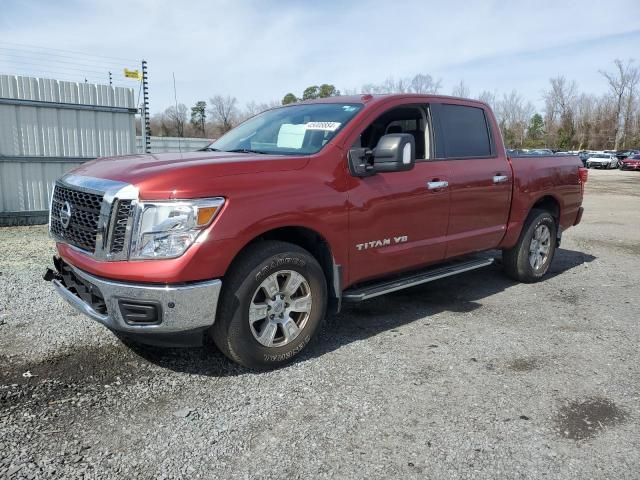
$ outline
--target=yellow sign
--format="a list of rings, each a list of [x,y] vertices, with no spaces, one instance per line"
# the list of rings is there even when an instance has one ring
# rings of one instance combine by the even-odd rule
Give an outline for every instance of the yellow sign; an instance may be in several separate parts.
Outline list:
[[[142,76],[139,70],[130,70],[126,68],[124,68],[124,77],[138,80],[142,80]]]

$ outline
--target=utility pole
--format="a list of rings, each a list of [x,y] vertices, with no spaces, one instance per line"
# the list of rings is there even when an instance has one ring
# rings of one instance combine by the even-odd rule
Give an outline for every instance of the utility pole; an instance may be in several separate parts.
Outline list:
[[[143,145],[144,153],[151,153],[151,139],[149,111],[148,81],[147,63],[146,60],[142,60],[142,80],[143,102],[141,109],[141,128],[143,140]]]

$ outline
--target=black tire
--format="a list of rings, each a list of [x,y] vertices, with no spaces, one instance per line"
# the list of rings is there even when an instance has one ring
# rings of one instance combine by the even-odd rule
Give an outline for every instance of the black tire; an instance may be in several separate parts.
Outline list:
[[[547,272],[555,254],[557,243],[557,228],[555,220],[547,210],[533,209],[527,219],[524,226],[517,244],[512,248],[503,250],[503,264],[505,272],[508,276],[520,282],[531,283],[539,281]],[[533,238],[536,231],[542,224],[548,228],[550,237],[549,244],[549,251],[544,260],[538,268],[534,268],[531,263],[529,256]]]
[[[322,269],[317,261],[310,253],[294,244],[278,241],[262,241],[248,247],[234,263],[224,279],[223,290],[216,320],[210,332],[211,337],[218,348],[230,359],[248,368],[261,370],[277,368],[293,360],[309,343],[313,338],[325,316],[327,303],[327,283]],[[295,338],[285,345],[267,347],[260,343],[254,335],[249,320],[249,308],[254,295],[263,281],[271,275],[284,270],[297,272],[303,276],[310,290],[312,301],[310,311],[303,327]]]

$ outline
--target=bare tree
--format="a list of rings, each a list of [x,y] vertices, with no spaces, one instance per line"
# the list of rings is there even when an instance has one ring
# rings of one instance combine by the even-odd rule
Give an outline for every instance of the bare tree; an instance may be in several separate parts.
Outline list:
[[[545,100],[546,110],[548,117],[548,122],[554,122],[558,117],[563,115],[572,109],[577,93],[577,85],[575,81],[568,82],[564,76],[550,78],[551,89],[545,91],[543,95]]]
[[[504,94],[501,100],[495,106],[495,112],[507,145],[513,147],[521,147],[524,143],[529,122],[534,112],[534,106],[529,102],[525,102],[524,98],[515,90],[508,94]]]
[[[244,111],[239,114],[238,121],[243,121],[267,110],[273,108],[280,107],[281,103],[277,101],[273,101],[266,103],[258,103],[254,101],[250,101],[250,102],[246,104]]]
[[[470,96],[470,91],[466,84],[465,84],[464,80],[462,80],[453,88],[452,92],[452,96],[467,98]]]
[[[368,83],[363,85],[361,89],[362,93],[380,94],[397,93],[430,93],[434,94],[438,92],[441,87],[441,79],[434,80],[432,76],[427,74],[418,74],[413,77],[408,77],[395,79],[394,77],[389,77],[381,84]]]
[[[410,81],[405,78],[400,78],[396,80],[394,77],[388,77],[382,84],[377,87],[377,93],[405,93],[409,92],[410,86]]]
[[[477,99],[487,104],[495,110],[497,103],[496,97],[496,93],[487,90],[483,90],[478,96]]]
[[[183,104],[179,104],[176,106],[171,106],[165,110],[163,123],[171,136],[184,137],[185,125],[187,121],[187,107]]]
[[[432,76],[428,74],[417,74],[411,79],[410,84],[411,90],[413,93],[428,94],[437,94],[441,86],[441,80],[434,80]]]
[[[221,133],[225,133],[233,128],[237,122],[238,116],[237,99],[228,95],[224,97],[220,95],[216,95],[208,100],[211,106],[210,115],[213,120],[217,125]]]
[[[550,78],[550,89],[543,92],[543,96],[545,103],[545,123],[547,126],[547,143],[562,148],[567,148],[573,141],[573,136],[575,132],[573,113],[577,96],[577,85],[575,81],[568,82],[564,76]]]
[[[576,131],[575,140],[578,142],[577,145],[578,150],[589,148],[595,148],[595,142],[593,141],[597,120],[595,113],[597,107],[598,99],[594,95],[581,94],[576,98],[574,115]]]
[[[614,59],[615,68],[614,72],[599,71],[606,79],[615,102],[615,119],[616,121],[614,133],[614,149],[618,149],[627,131],[626,124],[631,118],[634,100],[635,89],[640,79],[640,71],[637,67],[633,66],[634,60],[628,60],[626,64],[618,59]]]

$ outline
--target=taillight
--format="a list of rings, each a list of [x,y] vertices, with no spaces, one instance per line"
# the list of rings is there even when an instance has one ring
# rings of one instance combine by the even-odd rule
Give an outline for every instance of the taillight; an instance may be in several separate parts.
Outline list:
[[[584,167],[579,167],[579,182],[581,186],[582,192],[584,192],[584,186],[586,183],[588,179],[588,169]]]

